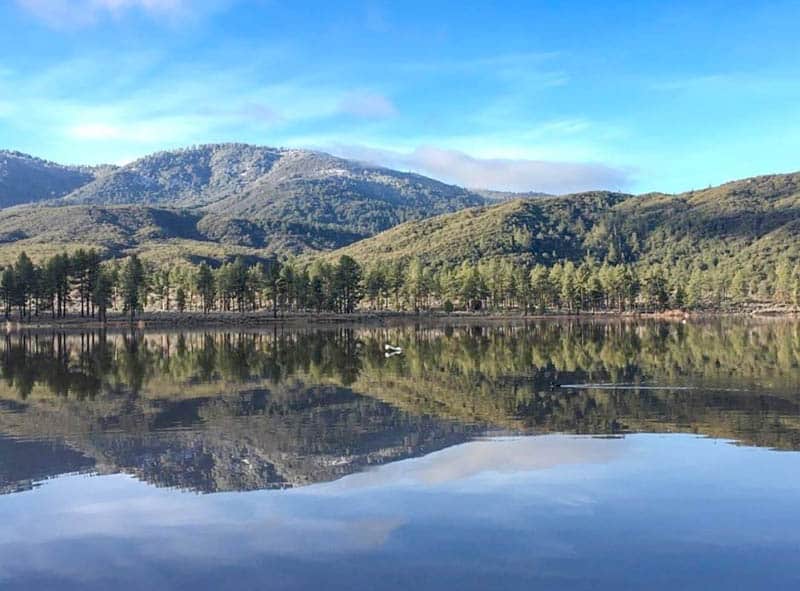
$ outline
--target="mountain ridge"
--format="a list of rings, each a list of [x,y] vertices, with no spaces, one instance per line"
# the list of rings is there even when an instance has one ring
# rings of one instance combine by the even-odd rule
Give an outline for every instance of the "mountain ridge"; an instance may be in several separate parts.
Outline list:
[[[800,230],[800,173],[771,174],[730,181],[718,186],[676,194],[652,193],[637,195],[600,190],[557,196],[470,190],[419,175],[341,158],[317,151],[222,142],[157,152],[123,166],[67,167],[13,151],[0,151],[0,210],[0,264],[10,263],[23,249],[36,259],[64,250],[93,247],[112,258],[135,252],[163,263],[176,260],[219,262],[238,256],[252,258],[321,254],[329,260],[347,254],[366,264],[421,259],[425,264],[449,266],[488,259],[505,259],[529,265],[581,260],[587,256],[611,262],[682,263],[707,267],[775,262],[781,255],[800,260],[800,249],[793,238]],[[41,180],[26,184],[25,165],[32,180],[41,173]],[[12,195],[14,187],[26,190]]]
[[[44,201],[64,197],[76,189],[110,172],[115,168],[111,165],[85,166],[77,165],[63,165],[18,151],[0,149],[0,208]]]
[[[330,260],[345,254],[365,264],[388,263],[415,258],[435,267],[492,259],[505,259],[516,263],[549,265],[564,260],[579,262],[587,256],[615,263],[679,264],[704,268],[722,266],[751,266],[759,262],[773,267],[781,257],[800,262],[800,246],[794,238],[800,231],[800,172],[757,176],[729,182],[719,186],[677,194],[653,193],[638,195],[599,191],[547,198],[511,201],[404,224],[326,255]]]
[[[7,207],[0,208],[0,244],[12,256],[25,247],[35,254],[56,248],[97,247],[110,257],[151,250],[155,241],[161,251],[166,241],[194,240],[180,245],[181,257],[196,247],[212,253],[211,260],[244,254],[248,256],[291,254],[333,249],[372,235],[401,223],[486,203],[487,197],[420,175],[340,158],[318,151],[259,146],[237,143],[206,144],[156,152],[120,167],[67,167],[18,153],[5,157],[16,164],[14,183],[7,182]],[[58,174],[59,185],[21,192],[20,184],[41,174],[42,169]],[[174,226],[151,221],[182,218],[184,224],[176,233]]]
[[[399,222],[483,204],[486,198],[462,188],[419,175],[332,156],[323,152],[288,148],[276,148],[233,143],[229,144],[207,144],[151,154],[132,162],[77,189],[52,205],[135,205],[197,209],[234,218],[303,221],[371,234],[387,229]]]

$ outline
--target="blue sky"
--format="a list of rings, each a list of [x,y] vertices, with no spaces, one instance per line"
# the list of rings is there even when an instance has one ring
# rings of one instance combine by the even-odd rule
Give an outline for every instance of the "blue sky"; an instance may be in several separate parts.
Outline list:
[[[800,170],[800,2],[480,2],[394,1],[283,2],[264,0],[10,0],[0,3],[0,146],[70,163],[125,162],[154,151],[200,143],[228,141],[321,149],[476,187],[563,192],[593,188],[680,191],[752,175]]]

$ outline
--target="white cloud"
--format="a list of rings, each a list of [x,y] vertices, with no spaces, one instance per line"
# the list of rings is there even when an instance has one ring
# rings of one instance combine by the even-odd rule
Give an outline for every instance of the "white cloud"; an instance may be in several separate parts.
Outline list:
[[[120,127],[101,123],[84,123],[69,127],[69,135],[77,139],[103,140],[112,139],[119,139],[125,136],[124,132]]]
[[[338,146],[330,149],[342,156],[358,159],[390,167],[413,170],[449,182],[469,187],[511,191],[538,191],[556,194],[570,193],[594,189],[609,189],[618,190],[627,187],[631,181],[631,171],[593,162],[554,161],[518,158],[478,158],[461,151],[430,146],[422,146],[410,152],[375,149],[357,146]]]
[[[627,439],[606,439],[580,436],[546,435],[547,436],[498,438],[473,441],[441,450],[419,458],[391,463],[372,470],[351,475],[346,478],[298,492],[318,494],[328,492],[336,493],[345,490],[402,484],[429,487],[462,482],[475,478],[483,478],[498,481],[501,476],[513,476],[525,472],[546,470],[565,465],[610,463],[624,454],[633,442]]]
[[[84,484],[85,476],[55,479],[39,490],[38,505],[22,526],[20,521],[4,520],[0,523],[0,580],[8,578],[34,578],[40,572],[75,584],[100,581],[109,574],[109,565],[95,560],[95,569],[75,559],[74,551],[85,551],[97,542],[110,548],[123,542],[127,550],[113,557],[113,570],[126,575],[136,573],[145,581],[151,573],[141,571],[142,565],[166,559],[186,565],[205,564],[210,560],[219,565],[232,566],[271,556],[301,557],[312,555],[319,558],[376,550],[385,544],[394,531],[403,525],[403,520],[391,515],[352,517],[345,515],[308,515],[277,493],[239,495],[233,507],[230,495],[180,495],[172,490],[156,489],[125,476],[95,476],[91,486]],[[141,588],[159,588],[158,582],[148,582]],[[78,497],[69,493],[78,487],[83,493]],[[58,519],[59,527],[51,527],[54,519]]]
[[[66,134],[70,139],[78,140],[104,142],[113,141],[140,144],[173,144],[177,138],[191,137],[193,132],[197,127],[197,122],[190,117],[175,117],[173,118],[154,118],[126,123],[111,123],[99,121],[85,121],[69,126],[66,130]]]
[[[263,52],[259,64],[244,63],[221,68],[215,66],[224,58],[216,55],[211,62],[168,64],[159,53],[146,52],[116,56],[113,62],[100,55],[92,54],[59,62],[45,69],[0,81],[0,117],[14,116],[14,127],[24,131],[30,142],[26,150],[58,160],[78,158],[82,162],[116,161],[123,157],[190,144],[217,141],[246,141],[256,143],[281,143],[276,130],[304,124],[322,126],[344,118],[340,105],[351,91],[324,80],[291,76],[283,79],[262,76],[267,59]],[[380,104],[376,101],[371,107],[373,116],[380,112]],[[37,130],[48,130],[39,139],[33,138]]]
[[[390,99],[383,95],[370,92],[352,92],[345,95],[341,100],[339,104],[339,110],[344,113],[358,117],[372,119],[389,118],[398,114],[397,108]]]

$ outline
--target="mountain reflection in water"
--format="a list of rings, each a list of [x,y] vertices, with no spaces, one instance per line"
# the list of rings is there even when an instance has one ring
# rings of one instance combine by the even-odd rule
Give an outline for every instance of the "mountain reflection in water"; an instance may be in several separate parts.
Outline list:
[[[800,324],[789,322],[714,321],[695,324],[545,321],[536,323],[483,326],[409,326],[390,328],[297,330],[239,333],[20,333],[0,339],[0,491],[10,493],[31,489],[52,476],[78,472],[106,474],[125,472],[151,484],[203,492],[233,491],[293,487],[334,479],[369,467],[423,455],[490,434],[536,434],[548,432],[613,435],[637,432],[689,432],[732,440],[745,444],[786,450],[800,448],[800,401],[797,369],[800,364]],[[403,355],[385,357],[385,342],[403,347]]]

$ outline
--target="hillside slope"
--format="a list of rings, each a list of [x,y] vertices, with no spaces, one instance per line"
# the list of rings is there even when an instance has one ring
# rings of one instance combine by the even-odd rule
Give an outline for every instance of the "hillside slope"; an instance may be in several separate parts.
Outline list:
[[[400,172],[334,157],[320,152],[263,147],[240,144],[213,144],[154,154],[136,161],[79,188],[61,201],[71,204],[111,205],[141,205],[200,209],[228,217],[321,225],[345,231],[371,235],[405,221],[427,217],[485,203],[485,198],[467,190],[418,175]]]
[[[467,190],[424,177],[338,158],[319,152],[235,144],[212,144],[153,154],[122,167],[65,167],[14,152],[0,152],[0,265],[9,262],[23,249],[37,259],[64,249],[92,246],[113,257],[135,252],[160,260],[220,261],[241,254],[252,257],[325,253],[332,259],[346,253],[365,263],[419,258],[437,267],[489,259],[505,259],[528,264],[551,264],[565,259],[579,261],[588,255],[614,263],[664,263],[669,265],[765,269],[785,255],[800,261],[796,237],[800,228],[800,173],[761,176],[676,195],[657,194],[633,195],[600,191],[555,197],[531,193],[517,199],[506,193]]]
[[[114,167],[89,167],[65,166],[30,156],[19,152],[0,150],[0,208],[62,197],[111,171]]]
[[[37,258],[80,247],[96,247],[111,257],[136,252],[166,260],[170,258],[223,260],[239,254],[256,257],[324,251],[342,247],[408,220],[415,220],[487,203],[489,199],[470,191],[414,174],[400,172],[338,158],[318,152],[234,144],[214,144],[156,153],[121,167],[65,167],[18,153],[0,152],[0,265],[11,261],[23,250]]]
[[[717,187],[675,195],[653,194],[637,196],[605,192],[595,192],[532,200],[517,200],[405,224],[332,253],[331,258],[347,254],[363,262],[392,261],[417,257],[432,265],[449,265],[490,258],[502,258],[521,262],[550,264],[563,259],[578,261],[588,255],[613,262],[680,263],[690,265],[749,265],[756,261],[773,263],[777,258],[786,255],[800,260],[800,246],[796,240],[800,227],[800,173],[756,177],[728,183]]]
[[[332,259],[345,254],[367,263],[419,257],[425,262],[437,266],[495,258],[510,258],[527,262],[553,263],[564,258],[582,259],[590,232],[614,206],[633,197],[629,195],[599,191],[576,195],[528,200],[514,200],[488,207],[474,208],[417,222],[407,223],[329,254]]]
[[[123,205],[111,206],[18,207],[0,211],[0,264],[10,264],[23,250],[37,260],[64,250],[72,251],[78,248],[95,248],[108,257],[120,257],[135,252],[158,262],[173,262],[180,259],[197,263],[202,260],[215,262],[241,255],[251,258],[265,258],[275,253],[290,254],[333,249],[359,240],[362,235],[306,224],[248,220],[226,217],[195,210]]]

